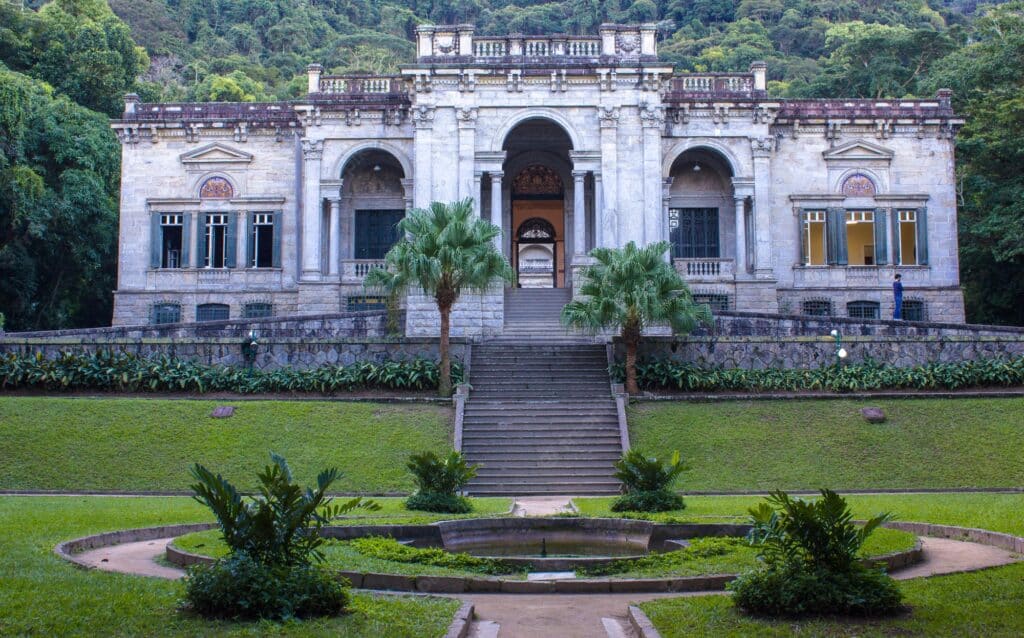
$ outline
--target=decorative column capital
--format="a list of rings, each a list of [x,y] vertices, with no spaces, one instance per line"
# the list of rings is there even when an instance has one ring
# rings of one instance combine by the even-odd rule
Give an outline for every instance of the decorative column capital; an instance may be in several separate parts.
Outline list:
[[[572,170],[571,174],[575,182],[582,182],[586,176],[589,171],[583,170]]]
[[[317,161],[322,159],[323,153],[323,148],[324,144],[323,140],[311,140],[307,139],[302,141],[302,149],[304,161]]]
[[[460,107],[456,109],[456,115],[459,127],[462,128],[471,128],[475,127],[478,115],[478,109],[475,107]]]
[[[618,107],[604,106],[600,106],[598,109],[598,117],[601,128],[617,128],[619,121],[620,113]]]
[[[767,158],[771,156],[775,149],[775,139],[772,137],[761,137],[757,138],[751,138],[751,145],[754,158]]]
[[[490,171],[489,173],[492,184],[497,182],[500,183],[504,176],[504,171]]]
[[[436,107],[424,105],[419,105],[412,110],[412,118],[414,125],[417,129],[430,129],[433,125],[436,111]]]
[[[665,113],[663,107],[655,105],[645,104],[640,107],[640,117],[643,128],[661,128],[665,122]]]

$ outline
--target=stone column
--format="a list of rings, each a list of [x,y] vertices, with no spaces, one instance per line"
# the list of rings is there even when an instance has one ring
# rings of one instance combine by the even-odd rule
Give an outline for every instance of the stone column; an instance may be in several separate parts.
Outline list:
[[[330,208],[329,235],[329,254],[328,273],[332,278],[337,277],[339,273],[341,242],[340,207],[341,200],[339,196],[334,196],[329,198]]]
[[[321,196],[320,189],[321,163],[323,151],[323,140],[303,140],[302,145],[304,162],[303,169],[303,197],[302,258],[302,280],[319,280],[321,276]]]
[[[745,202],[746,197],[738,194],[734,197],[735,207],[735,225],[736,243],[735,250],[736,254],[735,259],[735,275],[740,276],[746,274],[746,269]]]
[[[643,160],[642,173],[644,198],[646,205],[643,210],[643,243],[648,244],[665,239],[661,218],[663,205],[654,206],[663,196],[663,180],[661,174],[662,142],[665,118],[663,107],[656,105],[647,105],[640,109],[642,129]]]
[[[594,247],[600,247],[604,246],[602,233],[603,225],[603,187],[602,174],[599,172],[594,172],[594,226]]]
[[[750,240],[754,242],[754,265],[756,279],[774,279],[771,246],[771,172],[770,165],[771,155],[774,149],[774,138],[767,138],[756,138],[751,140],[754,165],[754,231],[755,237]]]
[[[574,255],[578,256],[582,256],[586,254],[586,222],[585,199],[585,178],[588,171],[576,170],[572,171],[574,194],[573,214],[574,224]]]
[[[482,171],[474,170],[473,175],[472,195],[475,216],[482,219],[482,192],[481,188],[482,178]]]
[[[414,147],[414,176],[419,187],[415,189],[414,206],[418,208],[427,208],[434,197],[431,189],[432,179],[432,169],[433,125],[435,113],[435,107],[422,105],[413,109],[412,117],[415,128]]]
[[[248,267],[251,256],[247,254],[248,231],[247,216],[249,215],[249,211],[238,211],[236,223],[236,252],[235,267],[238,269],[244,269]]]
[[[505,174],[501,171],[492,171],[489,173],[491,181],[491,223],[502,229],[502,232],[495,239],[495,245],[499,252],[502,252],[502,236],[504,232],[502,216],[503,203],[502,196],[502,179]]]
[[[675,179],[671,176],[663,179],[662,184],[662,193],[661,228],[661,235],[662,241],[671,241],[669,225],[669,214],[671,194],[671,187]],[[671,248],[666,255],[666,259],[671,263],[672,257]]]
[[[414,208],[414,180],[410,178],[401,180],[404,196],[404,205],[406,214]]]
[[[615,107],[598,107],[601,139],[601,171],[603,175],[608,175],[608,180],[602,180],[603,186],[602,200],[601,240],[604,247],[619,247],[618,226],[618,202],[617,181],[618,169],[617,162],[619,109]]]
[[[475,129],[478,112],[476,108],[456,108],[456,116],[458,127],[458,137],[457,196],[460,200],[470,196],[476,201],[479,197],[479,189],[473,191],[473,182],[475,155]],[[479,211],[479,203],[475,202],[475,210]]]

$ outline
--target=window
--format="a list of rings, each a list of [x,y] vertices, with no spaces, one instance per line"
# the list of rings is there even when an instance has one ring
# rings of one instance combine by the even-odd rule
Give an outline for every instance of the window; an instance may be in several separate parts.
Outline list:
[[[875,213],[871,210],[851,210],[846,212],[846,230],[848,265],[875,265]]]
[[[175,269],[189,267],[189,237],[191,222],[191,215],[187,213],[156,213],[152,216],[151,227],[151,268],[158,269]]]
[[[386,297],[380,296],[351,296],[346,299],[346,308],[349,312],[373,310],[382,310],[387,308],[387,301]]]
[[[926,311],[924,302],[920,300],[904,300],[902,304],[902,318],[907,321],[927,321]]]
[[[826,265],[826,211],[803,211],[801,225],[801,252],[803,265]]]
[[[357,210],[355,218],[355,235],[356,241],[355,250],[357,259],[383,259],[389,250],[399,240],[399,232],[397,225],[404,217],[404,210]]]
[[[181,308],[179,304],[171,303],[164,303],[162,304],[157,304],[153,306],[152,319],[152,324],[166,324],[179,323],[181,320]]]
[[[847,304],[847,313],[850,318],[861,319],[879,319],[880,315],[880,307],[879,303],[871,301],[852,301]]]
[[[900,265],[918,265],[918,231],[917,227],[918,211],[914,209],[898,211],[897,234],[896,241],[898,245],[898,261]]]
[[[223,268],[228,267],[227,259],[228,255],[228,226],[229,214],[208,214],[205,219],[204,244],[204,268]]]
[[[720,257],[719,246],[719,231],[718,208],[674,208],[669,210],[669,228],[672,247],[673,257],[686,259],[715,258]]]
[[[276,245],[275,240],[275,215],[271,213],[253,213],[250,218],[251,228],[249,240],[250,267],[257,268],[269,268],[275,266]]]
[[[197,306],[196,321],[206,321],[225,320],[229,319],[229,306],[225,304],[210,303],[212,304],[202,304]]]
[[[271,317],[273,316],[273,307],[271,303],[257,302],[245,304],[243,308],[243,318],[249,319]]]
[[[809,299],[802,302],[801,310],[803,315],[818,316],[832,316],[832,301],[825,299]]]
[[[729,296],[724,294],[693,294],[693,301],[698,304],[707,304],[713,313],[730,311],[730,305]]]

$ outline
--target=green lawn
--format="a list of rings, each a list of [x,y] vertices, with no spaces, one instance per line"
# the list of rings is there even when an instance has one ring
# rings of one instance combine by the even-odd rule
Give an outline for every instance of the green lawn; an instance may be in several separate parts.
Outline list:
[[[160,579],[82,570],[56,557],[51,550],[61,541],[93,533],[125,528],[210,520],[208,511],[186,498],[42,497],[0,497],[0,635],[77,636],[262,636],[267,634],[290,636],[408,637],[417,638],[443,635],[459,604],[456,600],[418,597],[373,597],[361,594],[354,597],[354,613],[338,618],[290,624],[208,622],[175,610],[182,593],[180,583]]]
[[[300,482],[312,485],[317,471],[330,466],[338,467],[345,475],[331,488],[337,491],[368,492],[411,491],[413,484],[404,462],[413,451],[443,451],[451,446],[450,409],[437,406],[314,401],[216,401],[26,397],[0,397],[0,489],[135,491],[189,489],[189,466],[198,461],[244,488],[254,487],[256,472],[268,463],[270,450],[286,457]],[[215,420],[208,416],[214,407],[225,403],[237,406],[235,417]]]
[[[1024,635],[1024,562],[1011,565],[977,572],[903,581],[899,585],[906,597],[905,603],[913,609],[908,616],[886,620],[785,620],[773,621],[751,618],[737,612],[727,596],[710,596],[664,599],[640,604],[664,637],[788,637],[792,636],[867,637],[918,636],[924,638],[943,636],[1014,638]]]
[[[1024,446],[1024,398],[1007,399],[849,400],[792,400],[707,403],[664,402],[635,404],[628,411],[633,447],[662,456],[679,449],[688,468],[679,481],[679,488],[690,491],[724,491],[833,488],[847,490],[881,488],[1024,487],[1024,466],[1019,455]],[[859,416],[859,409],[869,405],[882,407],[889,417],[886,424],[868,424]]]
[[[858,518],[868,518],[880,512],[892,512],[897,520],[926,522],[967,527],[975,527],[1024,536],[1024,494],[991,494],[965,493],[961,494],[899,494],[877,495],[844,495]],[[650,516],[654,520],[676,520],[682,522],[732,521],[748,519],[747,510],[764,499],[758,496],[687,496],[685,510]],[[609,508],[613,498],[576,498],[574,503],[581,513],[588,516],[621,516],[610,512]]]

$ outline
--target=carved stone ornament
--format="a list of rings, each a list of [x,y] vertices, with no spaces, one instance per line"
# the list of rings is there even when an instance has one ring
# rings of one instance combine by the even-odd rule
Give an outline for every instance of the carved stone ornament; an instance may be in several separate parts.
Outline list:
[[[612,128],[617,127],[619,118],[619,108],[608,106],[598,107],[598,115],[601,128]]]
[[[455,35],[450,33],[443,34],[436,34],[434,42],[438,54],[443,55],[450,55],[455,52],[458,44]]]
[[[529,241],[546,240],[551,241],[555,239],[555,231],[553,225],[549,222],[541,218],[531,218],[521,224],[517,233],[519,241]]]
[[[849,176],[843,183],[841,193],[849,197],[873,197],[876,193],[875,186],[871,179],[860,173]]]
[[[543,165],[531,165],[522,170],[513,181],[513,193],[519,195],[561,195],[563,191],[562,181],[557,172]]]
[[[199,195],[201,199],[231,199],[234,195],[234,191],[232,186],[228,180],[222,177],[212,177],[203,182],[200,188]]]
[[[469,123],[477,121],[478,110],[477,108],[469,107],[459,107],[456,111],[458,121],[462,123]]]
[[[322,159],[323,151],[323,140],[302,140],[302,148],[304,159],[309,160],[318,160]]]
[[[649,105],[644,105],[640,110],[640,115],[643,127],[659,127],[663,125],[665,120],[665,115],[662,107]]]
[[[433,125],[435,114],[435,107],[424,105],[419,105],[412,111],[412,117],[414,124],[417,128],[429,128]]]
[[[639,51],[640,45],[640,36],[636,34],[618,34],[616,40],[618,50],[627,55],[632,54]]]
[[[765,157],[770,156],[775,149],[775,140],[771,137],[763,137],[759,138],[752,138],[751,143],[752,151],[755,157]]]

